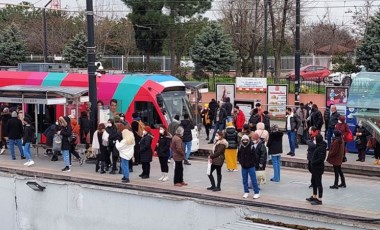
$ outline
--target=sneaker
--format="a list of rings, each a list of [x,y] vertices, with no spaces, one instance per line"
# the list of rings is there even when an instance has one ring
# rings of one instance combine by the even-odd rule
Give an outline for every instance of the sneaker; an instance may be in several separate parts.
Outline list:
[[[342,184],[338,185],[338,187],[342,188],[346,188],[346,184]]]
[[[249,194],[250,193],[244,193],[243,198],[246,198],[244,199],[248,198]]]
[[[254,194],[253,197],[253,199],[257,199],[260,198],[260,194],[258,193],[259,194]]]
[[[211,191],[218,192],[216,191],[221,191],[221,188],[217,187],[215,188]]]
[[[149,176],[145,175],[144,175],[140,178],[145,179],[149,179]]]
[[[61,170],[64,172],[70,172],[71,171],[70,167],[67,166]]]
[[[30,160],[26,166],[29,166],[27,167],[34,165],[34,161],[32,159],[31,162]]]
[[[294,153],[290,152],[288,153],[286,154],[288,155],[292,155]]]
[[[234,169],[233,172],[238,172],[238,169]]]
[[[315,200],[310,203],[313,205],[322,205],[322,201],[318,199]]]
[[[184,163],[186,165],[191,165],[191,163],[187,160],[185,160]]]
[[[171,163],[171,161],[172,160],[168,159],[168,163]]]
[[[318,200],[318,199],[313,197],[312,195],[311,197],[307,198],[306,197],[306,201],[309,201],[310,202]]]
[[[230,169],[227,169],[228,172],[232,172],[234,170]]]
[[[21,156],[21,159],[26,159],[26,157],[25,156]]]
[[[167,180],[169,179],[167,175],[163,177],[165,178],[162,179],[162,183],[163,182],[169,181]]]
[[[163,180],[165,176],[163,175],[157,180],[162,181]]]
[[[29,161],[28,161],[24,163],[24,166],[27,166],[29,163]]]
[[[330,186],[330,189],[339,189],[338,185],[332,185],[334,186]]]
[[[212,186],[211,187],[207,187],[207,190],[214,190],[216,188]]]
[[[5,152],[5,148],[2,148],[0,151],[0,155],[1,155]]]
[[[127,178],[123,177],[122,180],[123,183],[129,183],[130,182],[129,178]]]

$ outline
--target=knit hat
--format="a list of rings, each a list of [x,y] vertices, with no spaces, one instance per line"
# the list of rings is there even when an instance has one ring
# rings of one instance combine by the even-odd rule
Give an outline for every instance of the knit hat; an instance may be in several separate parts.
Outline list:
[[[145,126],[144,129],[146,132],[151,132],[151,128],[149,126]]]
[[[9,113],[9,109],[10,108],[6,107],[3,109],[3,113]]]
[[[342,123],[345,123],[345,116],[340,116],[339,119]]]
[[[243,135],[242,138],[242,140],[247,139],[245,140],[249,140],[249,136],[247,135]]]
[[[11,115],[13,117],[17,117],[17,112],[15,111],[13,111]]]

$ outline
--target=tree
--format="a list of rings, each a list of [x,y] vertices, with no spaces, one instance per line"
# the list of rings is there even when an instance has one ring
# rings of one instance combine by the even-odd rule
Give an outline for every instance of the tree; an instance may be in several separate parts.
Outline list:
[[[214,23],[207,27],[196,37],[194,45],[191,50],[191,57],[196,66],[203,70],[209,71],[213,73],[213,78],[217,74],[227,71],[229,71],[230,67],[236,62],[235,53],[232,46],[230,38],[224,34],[221,26]]]
[[[133,11],[128,16],[132,23],[134,27],[136,44],[138,49],[144,53],[147,57],[146,66],[146,71],[150,73],[150,55],[161,54],[164,41],[167,36],[167,26],[170,20],[168,16],[163,14],[162,11],[165,4],[165,0],[121,0]]]
[[[362,39],[365,33],[365,29],[370,19],[374,12],[374,8],[375,10],[376,8],[375,4],[374,6],[375,0],[365,0],[363,5],[361,6],[355,6],[354,9],[352,18],[353,20],[353,25],[355,26],[350,27],[351,29],[352,34],[356,35],[356,39]]]
[[[20,30],[16,25],[12,24],[10,25],[0,32],[0,65],[5,65],[14,66],[21,62],[25,61],[26,49],[25,41],[23,38]]]
[[[80,32],[72,39],[69,42],[65,47],[63,51],[63,56],[68,63],[72,66],[70,67],[81,68],[86,68],[87,66],[87,40],[86,35],[82,32]]]
[[[378,11],[370,20],[367,25],[365,35],[364,33],[364,38],[361,44],[357,50],[357,59],[360,64],[365,66],[368,71],[372,71],[376,72],[380,71],[380,15],[380,11]]]

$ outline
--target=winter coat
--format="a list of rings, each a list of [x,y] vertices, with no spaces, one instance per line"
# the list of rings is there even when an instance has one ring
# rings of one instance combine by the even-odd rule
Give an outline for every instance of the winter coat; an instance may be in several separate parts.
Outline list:
[[[170,155],[170,150],[171,140],[172,138],[170,134],[167,135],[169,136],[165,136],[161,134],[160,134],[158,142],[157,155],[160,157],[169,157]]]
[[[140,145],[140,161],[145,163],[147,162],[151,162],[153,153],[151,145],[152,145],[153,137],[151,133],[147,133],[141,138]]]
[[[9,139],[14,139],[12,140],[20,139],[22,138],[23,132],[23,128],[22,121],[19,119],[15,117],[10,118],[7,125],[7,129],[6,133],[8,134]]]
[[[110,127],[106,127],[106,131],[109,135],[108,140],[108,145],[111,149],[112,148],[115,146],[117,140],[121,141],[122,138],[121,133],[118,132],[116,126],[112,126]]]
[[[224,162],[225,158],[224,152],[225,154],[225,150],[228,146],[228,142],[224,139],[222,139],[217,141],[216,142],[213,147],[213,150],[209,157],[212,161],[212,164],[218,166],[222,166]]]
[[[265,126],[264,123],[260,122],[256,125],[257,130],[256,128],[255,134],[256,132],[263,141],[264,139],[264,142],[267,142],[269,138],[269,134],[267,130],[265,130]]]
[[[51,125],[45,130],[43,134],[45,135],[46,139],[46,146],[50,146],[49,147],[53,145],[53,139],[56,132],[56,124],[53,124]]]
[[[318,109],[317,111],[312,111],[311,118],[311,126],[315,126],[318,130],[322,130],[321,129],[323,125],[323,118],[321,113]]]
[[[255,166],[256,170],[265,170],[267,161],[267,150],[264,142],[260,140],[257,144],[256,147],[254,143],[252,145],[252,152],[256,155],[256,159]],[[259,166],[262,165],[262,167]]]
[[[334,139],[331,145],[331,149],[330,150],[326,161],[335,166],[340,166],[342,163],[344,155],[345,149],[345,147],[343,139],[340,137]]]
[[[235,128],[236,127],[230,126],[226,128],[225,133],[225,139],[228,143],[228,149],[237,149],[238,145],[238,141],[237,138],[238,134]]]
[[[275,154],[279,154],[283,153],[282,142],[283,137],[283,133],[279,131],[275,131],[277,132],[272,132],[269,134],[269,138],[267,144],[268,150],[268,154],[271,155]]]
[[[265,126],[265,130],[269,131],[270,129],[270,118],[269,114],[263,113],[263,122]]]
[[[338,112],[334,112],[336,113],[332,113],[330,116],[329,122],[328,124],[328,128],[333,129],[335,128],[335,126],[338,122],[340,115]]]
[[[120,157],[123,159],[129,160],[133,157],[134,153],[134,148],[135,142],[133,133],[127,129],[126,129],[122,131],[122,133],[123,139],[120,141],[117,140],[115,145],[117,149],[119,152]]]
[[[90,122],[87,116],[81,116],[78,121],[79,126],[80,138],[81,139],[85,138],[90,131]]]
[[[324,112],[324,120],[325,124],[329,124],[330,116],[330,109],[327,107]]]
[[[61,150],[70,150],[70,138],[72,134],[72,131],[70,123],[70,118],[66,116],[64,118],[65,123],[61,126],[60,134],[62,137],[62,145]]]
[[[173,119],[173,120],[169,125],[168,130],[171,135],[174,136],[176,131],[180,125],[180,122],[177,120]]]
[[[222,124],[226,122],[227,114],[227,113],[224,107],[220,108],[216,110],[215,119],[215,124]]]
[[[176,135],[172,138],[172,147],[173,157],[174,161],[181,161],[185,160],[185,152],[182,139],[180,136]]]
[[[244,124],[245,124],[245,116],[242,110],[239,110],[236,116],[235,125],[237,130],[241,130],[242,129]]]
[[[187,120],[182,120],[180,124],[180,126],[182,126],[184,130],[183,137],[183,142],[191,142],[192,140],[192,134],[191,130],[195,128],[194,127],[193,123],[189,120],[185,119]]]
[[[228,101],[223,104],[223,105],[226,112],[227,117],[228,116],[231,116],[232,111],[232,107],[233,107],[231,103]]]
[[[324,141],[321,142],[316,144],[316,149],[314,150],[310,164],[311,168],[311,172],[314,173],[323,174],[325,164],[324,164],[326,157],[326,153],[327,143]]]
[[[356,124],[355,130],[356,131],[352,134],[357,137],[355,138],[360,140],[360,142],[359,144],[356,140],[356,145],[357,149],[365,149],[367,146],[367,136],[371,135],[370,134],[364,127],[360,127],[357,125]],[[361,136],[357,136],[356,132],[357,133],[362,133],[362,135]]]
[[[237,157],[239,162],[242,167],[242,168],[246,169],[250,168],[255,167],[255,162],[257,162],[256,156],[257,155],[252,152],[252,142],[250,141],[247,146],[245,146],[241,144],[240,145],[238,149]]]
[[[252,129],[252,130],[256,130],[256,126],[261,120],[261,119],[260,115],[256,113],[257,114],[252,114],[249,119],[249,124]]]
[[[213,118],[212,118],[210,109],[206,108],[208,109],[204,109],[201,111],[201,115],[203,123],[204,126],[211,125],[212,125],[212,122]]]
[[[25,126],[23,132],[23,145],[25,145],[25,143],[32,143],[33,139],[33,138],[35,134],[34,132],[35,132],[34,128],[30,125],[29,124]]]
[[[292,131],[297,130],[298,130],[298,129],[301,124],[301,122],[298,116],[293,114],[291,115],[287,115],[290,116],[290,127]],[[285,129],[288,130],[288,117],[286,117]]]
[[[1,129],[2,135],[1,137],[8,137],[8,122],[11,118],[11,114],[7,113],[6,114],[2,114],[1,121],[2,121],[2,125]]]
[[[254,133],[253,131],[247,130],[246,132],[242,132],[238,133],[238,142],[239,146],[241,144],[241,140],[244,135],[247,135],[250,139],[251,140]]]
[[[317,146],[316,145],[314,142],[314,138],[318,133],[319,135],[319,131],[317,130],[316,132],[312,133],[312,134],[309,140],[306,141],[307,146],[308,144],[307,153],[307,160],[310,161],[311,161],[311,160],[313,156],[313,154]]]
[[[350,130],[347,124],[345,123],[340,123],[338,122],[335,127],[335,130],[339,130],[341,133],[343,138],[345,138],[345,137],[350,131]]]

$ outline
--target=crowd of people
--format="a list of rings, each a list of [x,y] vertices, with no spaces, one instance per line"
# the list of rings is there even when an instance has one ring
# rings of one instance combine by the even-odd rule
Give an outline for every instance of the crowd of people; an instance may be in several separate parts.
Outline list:
[[[90,134],[90,122],[86,112],[82,112],[78,120],[73,116],[63,116],[45,130],[47,153],[52,155],[51,161],[58,161],[58,155],[62,154],[64,165],[63,172],[70,172],[72,163],[71,154],[75,157],[82,166],[84,158],[76,150],[76,145],[80,143],[86,145],[96,156],[95,172],[99,173],[122,174],[121,182],[130,183],[129,173],[133,172],[133,167],[141,164],[142,172],[139,176],[143,179],[149,179],[152,171],[150,166],[155,151],[159,159],[161,174],[158,180],[164,182],[169,181],[169,163],[174,160],[174,186],[180,187],[188,185],[184,180],[183,165],[191,165],[189,159],[191,151],[193,123],[188,114],[184,114],[182,121],[177,114],[167,127],[160,125],[157,144],[152,148],[154,137],[150,125],[145,125],[137,113],[132,114],[133,120],[130,124],[124,118],[124,114],[117,112],[117,100],[111,99],[110,104],[110,118],[104,123],[100,123],[91,140],[89,138]],[[208,158],[207,174],[211,185],[206,189],[217,192],[222,190],[222,169],[225,162],[227,171],[232,172],[237,172],[240,163],[243,188],[243,197],[248,199],[250,183],[253,189],[253,198],[257,200],[260,196],[260,175],[265,177],[265,171],[269,158],[273,166],[273,175],[270,180],[274,182],[281,182],[281,156],[283,152],[283,131],[275,124],[271,126],[269,113],[263,110],[259,102],[250,112],[250,116],[247,120],[244,113],[238,106],[233,106],[227,97],[224,102],[218,102],[213,99],[203,107],[201,114],[208,144],[213,144],[212,150]],[[301,103],[296,109],[286,107],[286,120],[284,130],[288,137],[290,151],[286,154],[294,158],[298,146],[302,144],[307,145],[308,168],[311,174],[311,183],[309,187],[313,189],[312,196],[306,199],[314,205],[322,204],[323,189],[322,180],[326,160],[334,167],[335,179],[331,189],[346,188],[347,184],[341,166],[346,160],[346,143],[355,140],[358,150],[358,161],[364,162],[367,148],[375,148],[375,164],[380,164],[380,148],[379,144],[364,127],[360,120],[353,133],[345,122],[345,117],[339,114],[335,105],[327,108],[323,116],[317,105],[310,102],[305,105]],[[20,107],[9,107],[3,104],[1,118],[1,129],[0,154],[4,153],[8,143],[12,161],[16,159],[14,145],[18,147],[21,159],[27,159],[24,165],[29,166],[35,165],[30,152],[30,147],[36,140],[35,131],[33,127],[31,117],[24,114]],[[325,136],[321,136],[323,124],[325,124]],[[97,106],[103,106],[103,102],[99,101]],[[216,182],[214,176],[216,170]]]

